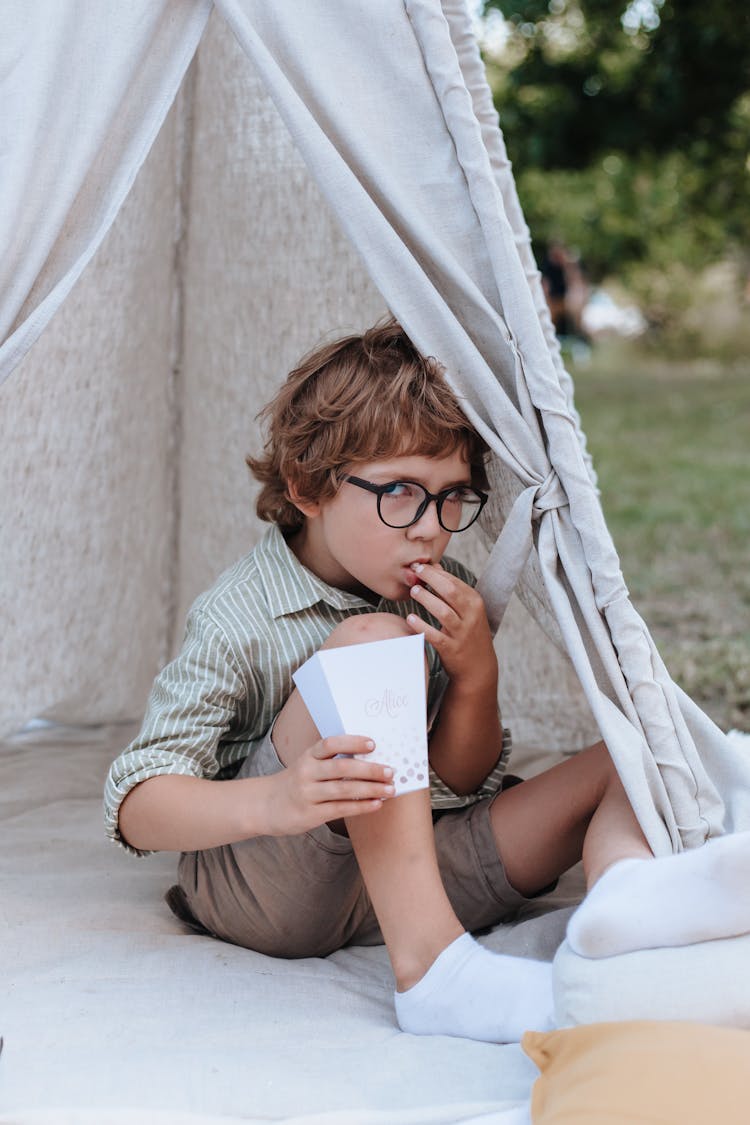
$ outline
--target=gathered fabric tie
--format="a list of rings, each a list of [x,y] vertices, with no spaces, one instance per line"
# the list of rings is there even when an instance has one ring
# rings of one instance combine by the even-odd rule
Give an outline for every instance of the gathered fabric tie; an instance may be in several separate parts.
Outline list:
[[[541,519],[544,514],[567,506],[569,501],[555,470],[551,469],[543,481],[530,485],[517,496],[509,512],[499,536],[492,549],[486,566],[477,584],[477,589],[483,598],[491,630],[496,633],[501,623],[511,597],[525,567],[533,546],[533,523]]]

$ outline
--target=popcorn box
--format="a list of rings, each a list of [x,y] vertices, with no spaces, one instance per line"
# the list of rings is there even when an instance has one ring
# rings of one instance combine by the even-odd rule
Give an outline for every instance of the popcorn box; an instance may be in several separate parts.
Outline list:
[[[393,781],[397,795],[428,787],[428,773],[424,641],[422,634],[325,650],[315,654],[293,674],[294,681],[322,738],[345,733],[370,737],[376,746],[370,754],[357,756],[390,766],[394,772]]]

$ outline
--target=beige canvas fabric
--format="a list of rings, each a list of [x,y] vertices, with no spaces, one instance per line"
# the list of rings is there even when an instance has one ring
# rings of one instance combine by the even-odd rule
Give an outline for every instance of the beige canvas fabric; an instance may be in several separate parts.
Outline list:
[[[522,486],[510,512],[495,512],[495,533],[507,518],[482,584],[494,621],[500,621],[511,585],[522,572],[535,539],[547,592],[591,707],[652,848],[658,853],[693,845],[722,830],[723,806],[681,713],[675,691],[644,626],[629,601],[617,559],[583,455],[577,426],[547,346],[485,143],[442,7],[430,0],[357,8],[356,34],[349,34],[323,1],[306,5],[303,19],[284,7],[234,0],[217,3],[252,58],[314,175],[387,301],[419,347],[442,358],[474,424]],[[390,75],[375,104],[360,97],[360,76],[367,71]],[[717,730],[711,739],[718,754],[729,752]],[[331,59],[346,58],[327,83]],[[399,111],[408,102],[413,107],[407,118]]]
[[[561,945],[554,959],[555,1015],[559,1026],[630,1020],[682,1020],[750,1029],[750,985],[746,968],[750,951],[750,934],[679,947],[646,950],[600,959],[585,958],[575,954],[565,940]]]
[[[0,243],[3,267],[0,301],[0,383],[20,360],[64,300],[108,230],[160,128],[198,44],[211,9],[210,0],[176,4],[167,0],[137,0],[125,6],[109,0],[93,7],[84,0],[41,0],[33,5],[17,5],[4,14],[2,111],[0,139],[4,170],[0,214]]]
[[[4,631],[0,728],[12,731],[36,715],[70,723],[141,717],[152,678],[180,642],[188,605],[227,567],[256,543],[264,527],[253,517],[253,487],[243,457],[260,442],[254,416],[305,349],[322,338],[364,328],[384,313],[386,306],[316,187],[280,118],[227,24],[215,13],[201,41],[198,57],[110,232],[45,332],[0,390],[0,528],[0,602]],[[501,706],[518,740],[568,750],[595,741],[596,729],[569,660],[549,642],[515,598],[497,641],[502,664]],[[476,573],[482,570],[487,552],[471,531],[450,546]]]
[[[101,838],[101,789],[108,765],[121,743],[137,732],[131,727],[42,732],[0,745],[2,847],[0,851],[0,927],[3,955],[0,970],[0,1031],[4,1037],[0,1123],[166,1122],[234,1121],[352,1125],[466,1125],[484,1113],[490,1125],[506,1125],[505,1111],[525,1108],[536,1072],[517,1044],[497,1045],[439,1036],[424,1038],[401,1033],[394,1019],[392,974],[385,947],[350,947],[323,959],[280,960],[192,933],[172,916],[162,897],[175,878],[177,855],[160,854],[140,864]],[[533,901],[515,926],[502,926],[481,941],[494,950],[549,959],[562,936],[569,909],[545,911],[574,901],[562,885],[551,899]],[[525,768],[551,763],[549,757],[528,757]]]
[[[741,797],[733,803],[728,824],[741,823],[747,811],[747,763],[734,758],[724,737],[675,688],[629,599],[593,485],[571,399],[547,323],[539,321],[540,300],[525,229],[509,186],[509,173],[460,6],[431,0],[382,0],[380,4],[246,0],[217,0],[216,9],[225,18],[260,76],[337,220],[359,253],[383,299],[423,350],[441,356],[472,420],[494,450],[495,503],[488,514],[487,537],[497,540],[482,584],[492,616],[499,623],[517,578],[525,599],[548,625],[550,605],[597,726],[606,740],[649,841],[657,853],[694,845],[723,829],[726,780],[742,777]],[[55,199],[59,222],[41,222],[41,198],[29,193],[23,228],[33,232],[34,255],[1,257],[16,266],[2,317],[6,370],[36,335],[99,242],[165,112],[209,16],[206,2],[134,5],[118,19],[118,34],[104,36],[81,2],[67,1],[48,24],[36,70],[12,75],[10,92],[19,106],[26,92],[29,108],[14,119],[12,175],[0,210],[13,216],[40,158],[32,140],[40,132],[58,138],[63,191],[45,174],[43,196]],[[18,16],[10,45],[18,51],[47,8]],[[50,78],[65,57],[67,69],[56,99],[49,98]],[[13,227],[5,225],[0,250],[16,246]],[[68,108],[85,106],[86,129]],[[79,150],[69,139],[80,134],[90,141]],[[538,571],[526,565],[535,548]],[[362,75],[378,75],[374,90]]]

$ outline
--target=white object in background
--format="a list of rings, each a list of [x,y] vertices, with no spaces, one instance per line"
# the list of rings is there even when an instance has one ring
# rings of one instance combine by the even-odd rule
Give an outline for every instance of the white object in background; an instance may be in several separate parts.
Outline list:
[[[592,337],[610,334],[628,338],[632,338],[643,334],[648,326],[646,319],[636,305],[621,306],[604,289],[594,289],[581,313],[581,324],[586,333]]]
[[[393,769],[396,795],[428,787],[428,776],[424,637],[419,635],[322,650],[314,655],[293,674],[294,681],[322,738],[345,733],[370,737],[375,743],[375,751],[360,757],[388,765]]]

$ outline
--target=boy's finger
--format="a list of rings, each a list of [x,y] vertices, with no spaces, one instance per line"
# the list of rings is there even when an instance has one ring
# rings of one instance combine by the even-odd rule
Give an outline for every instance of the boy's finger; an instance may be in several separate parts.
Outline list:
[[[411,588],[411,597],[426,609],[449,630],[460,622],[460,618],[455,608],[423,586],[418,585]]]
[[[361,800],[332,802],[320,805],[319,810],[326,822],[350,818],[356,816],[379,811],[383,805],[383,801],[378,799],[365,799]]]
[[[370,753],[375,747],[375,743],[365,736],[343,735],[338,735],[325,738],[316,743],[312,750],[313,756],[321,759],[332,758],[339,754],[346,754],[350,755]]]
[[[324,783],[325,796],[323,802],[377,799],[387,799],[393,796],[396,788],[391,784],[386,785],[381,783],[336,779]]]
[[[474,593],[473,589],[455,576],[448,573],[439,565],[426,563],[418,565],[420,569],[413,568],[418,580],[418,585],[427,584],[441,599],[460,613],[462,607],[470,602]]]
[[[408,625],[417,632],[422,633],[426,641],[432,645],[435,649],[442,652],[445,647],[446,643],[450,641],[448,633],[440,630],[431,625],[416,614],[409,614],[406,619]]]
[[[324,760],[320,768],[319,776],[324,780],[345,779],[350,782],[360,780],[360,781],[381,783],[389,782],[393,775],[393,769],[386,764],[346,756]]]
[[[423,634],[425,641],[431,645],[438,654],[447,672],[449,672],[448,664],[451,654],[452,639],[447,632],[439,630],[425,622],[415,615],[409,615],[407,622],[415,631]]]
[[[458,614],[462,618],[478,611],[480,606],[484,605],[476,589],[461,580],[439,566],[434,566],[429,562],[424,562],[421,571],[415,571],[417,579],[416,585],[428,587]]]

